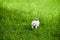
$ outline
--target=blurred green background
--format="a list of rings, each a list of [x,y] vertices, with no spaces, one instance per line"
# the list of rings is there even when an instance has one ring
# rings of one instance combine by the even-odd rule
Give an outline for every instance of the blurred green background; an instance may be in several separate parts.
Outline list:
[[[0,0],[0,40],[60,40],[60,0]],[[38,17],[41,23],[40,22],[40,27],[39,28],[32,31],[31,28],[31,24],[32,20],[36,17]]]

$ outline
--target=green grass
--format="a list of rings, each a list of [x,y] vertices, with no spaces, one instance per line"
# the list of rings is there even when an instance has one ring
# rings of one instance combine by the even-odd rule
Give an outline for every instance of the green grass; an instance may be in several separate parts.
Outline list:
[[[58,0],[0,0],[0,40],[60,40],[60,1]],[[36,17],[38,17],[41,23],[39,28],[32,31],[31,28],[31,24],[32,20]]]

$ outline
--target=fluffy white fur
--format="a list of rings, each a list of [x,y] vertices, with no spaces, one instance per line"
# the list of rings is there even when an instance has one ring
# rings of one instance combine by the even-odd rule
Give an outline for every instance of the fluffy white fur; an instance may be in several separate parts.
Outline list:
[[[38,26],[39,28],[39,22],[40,24],[39,20],[33,20],[32,23],[32,30],[35,26],[36,30]]]

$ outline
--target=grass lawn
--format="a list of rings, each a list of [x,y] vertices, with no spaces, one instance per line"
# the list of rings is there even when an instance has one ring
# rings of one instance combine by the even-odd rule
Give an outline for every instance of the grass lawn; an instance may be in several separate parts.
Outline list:
[[[0,40],[60,40],[60,0],[0,0]],[[32,20],[36,17],[38,17],[41,23],[40,22],[40,27],[39,28],[32,31],[31,28],[31,24]]]

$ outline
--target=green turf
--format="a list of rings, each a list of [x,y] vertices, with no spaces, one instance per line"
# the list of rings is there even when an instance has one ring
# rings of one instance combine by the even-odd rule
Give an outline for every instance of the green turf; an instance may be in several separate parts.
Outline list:
[[[60,0],[0,0],[0,40],[60,40]],[[32,31],[31,28],[31,24],[32,20],[36,17],[38,17],[41,23],[39,28]]]

